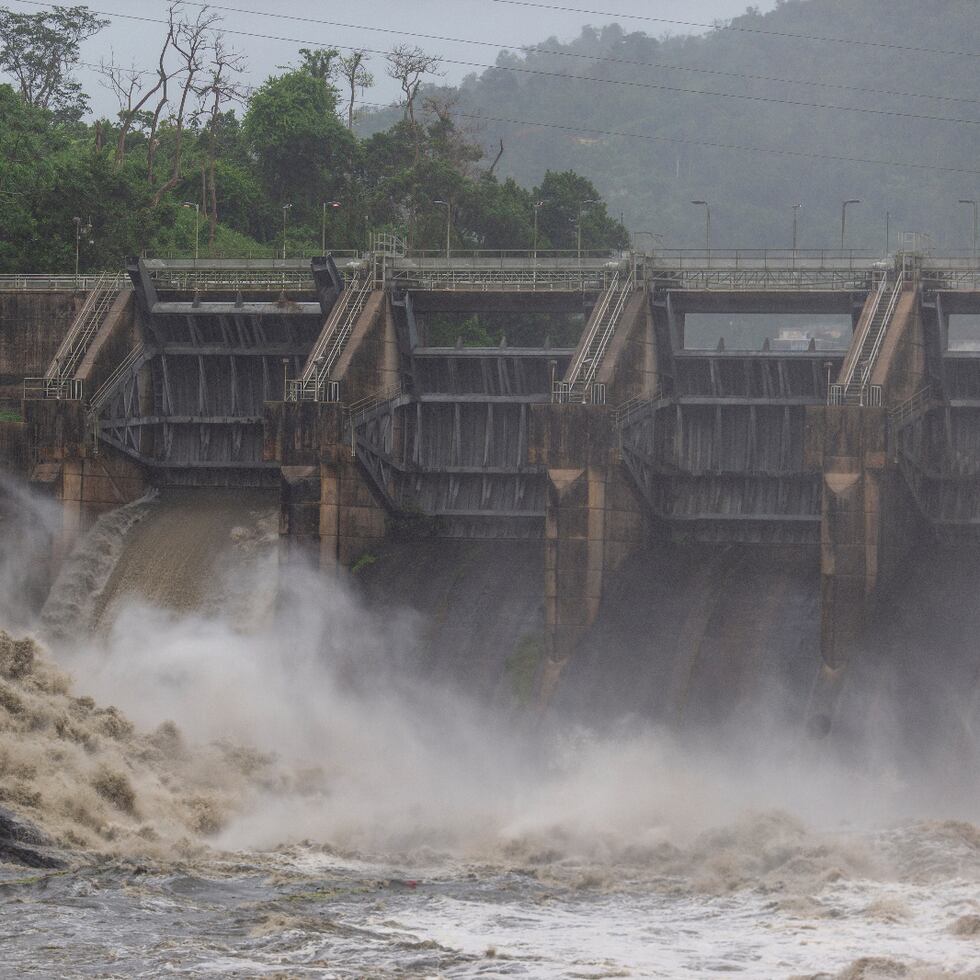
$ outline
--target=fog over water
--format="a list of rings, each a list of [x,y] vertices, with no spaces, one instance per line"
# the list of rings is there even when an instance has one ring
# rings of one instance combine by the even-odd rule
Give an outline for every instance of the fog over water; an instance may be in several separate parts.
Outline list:
[[[305,569],[279,568],[274,500],[203,493],[152,498],[102,520],[67,565],[43,614],[49,652],[1,649],[0,788],[2,799],[77,852],[66,875],[27,877],[13,866],[0,865],[0,900],[12,934],[9,962],[25,975],[102,975],[110,954],[117,975],[214,974],[345,976],[700,976],[720,970],[748,976],[974,976],[980,967],[980,837],[969,798],[916,792],[919,765],[903,765],[904,742],[886,725],[881,744],[860,731],[852,744],[812,739],[777,710],[760,738],[757,712],[736,712],[722,731],[639,714],[595,716],[570,704],[543,717],[495,698],[478,697],[420,667],[434,627],[393,588],[387,616],[366,605],[355,585]],[[960,746],[949,784],[973,783],[976,755]],[[5,501],[42,524],[46,508],[8,486]],[[617,654],[606,663],[609,674],[637,669]],[[19,548],[4,537],[4,567],[18,563]],[[94,594],[78,602],[83,579]]]

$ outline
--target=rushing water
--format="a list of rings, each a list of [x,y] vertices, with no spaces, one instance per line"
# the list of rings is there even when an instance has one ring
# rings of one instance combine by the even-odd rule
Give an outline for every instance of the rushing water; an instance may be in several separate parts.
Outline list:
[[[977,777],[968,711],[956,712],[956,746],[915,754],[885,726],[886,744],[837,740],[813,741],[787,711],[742,711],[745,690],[776,699],[787,687],[754,678],[785,660],[787,678],[806,678],[814,606],[798,564],[767,572],[731,555],[704,577],[725,589],[700,618],[696,593],[685,606],[661,583],[650,586],[663,600],[623,595],[623,611],[640,619],[608,626],[617,646],[605,660],[596,634],[562,711],[544,719],[520,707],[506,658],[488,640],[496,601],[507,646],[540,627],[540,611],[526,596],[538,565],[524,543],[510,556],[499,546],[450,546],[442,567],[431,547],[379,555],[366,603],[339,580],[278,571],[275,504],[265,494],[185,493],[144,500],[103,520],[63,569],[43,612],[41,633],[51,650],[0,639],[0,801],[40,825],[72,854],[67,867],[39,872],[0,862],[0,976],[641,977],[980,977],[980,830],[974,825]],[[638,687],[657,691],[657,655],[699,665],[703,681],[683,688],[703,712],[738,678],[739,702],[720,729],[661,727],[639,711]],[[976,671],[968,623],[954,638],[958,679]],[[738,622],[739,650],[709,676],[702,662],[725,656],[720,622]],[[675,617],[676,652],[649,637],[668,614]],[[418,610],[404,608],[420,564],[428,569]],[[9,543],[0,561],[0,581],[15,581],[16,548]],[[481,634],[471,648],[452,622],[455,610]],[[700,559],[680,556],[670,577],[697,576]],[[940,685],[908,673],[927,702],[940,700]],[[764,621],[739,608],[745,602],[763,597]],[[943,703],[970,705],[974,687],[967,686]],[[615,717],[619,690],[632,717]],[[915,727],[929,727],[921,703]],[[482,663],[461,668],[468,653]]]

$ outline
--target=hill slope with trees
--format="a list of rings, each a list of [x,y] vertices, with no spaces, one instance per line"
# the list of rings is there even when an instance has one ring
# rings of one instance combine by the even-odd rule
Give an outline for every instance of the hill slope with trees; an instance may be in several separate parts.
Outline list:
[[[497,171],[529,186],[547,169],[571,169],[589,178],[630,228],[660,234],[672,245],[693,247],[705,243],[704,212],[689,202],[707,199],[712,209],[712,240],[717,247],[790,246],[794,204],[799,204],[800,247],[838,246],[841,201],[853,198],[863,201],[848,212],[848,246],[884,249],[887,211],[892,235],[908,229],[932,234],[936,250],[970,249],[972,232],[971,210],[957,201],[980,197],[980,72],[976,40],[980,33],[980,5],[973,0],[786,0],[765,16],[750,9],[728,25],[699,36],[653,37],[617,26],[586,28],[572,44],[548,39],[521,54],[501,53],[495,68],[468,78],[454,94],[456,118],[495,153],[502,139],[505,150]]]

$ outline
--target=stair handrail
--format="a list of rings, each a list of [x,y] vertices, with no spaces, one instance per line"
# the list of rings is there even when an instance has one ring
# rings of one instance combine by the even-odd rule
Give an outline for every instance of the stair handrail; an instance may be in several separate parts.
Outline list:
[[[852,339],[851,349],[849,353],[853,358],[845,362],[846,371],[841,379],[840,383],[847,387],[853,382],[862,350],[866,339],[888,285],[888,279],[887,274],[882,277],[874,294],[872,306],[867,317],[863,318],[860,334]]]
[[[573,385],[577,381],[593,341],[605,314],[619,286],[620,272],[617,270],[608,288],[602,295],[591,319],[591,325],[587,333],[580,342],[577,350],[566,376]]]
[[[610,340],[619,322],[635,283],[634,271],[631,269],[625,282],[619,292],[612,313],[608,317],[592,359],[586,370],[585,382],[587,388],[594,382],[598,369]]]
[[[95,417],[118,386],[121,381],[144,356],[147,348],[141,343],[135,346],[100,387],[89,401],[88,412],[90,416]]]
[[[891,295],[887,309],[878,329],[870,355],[866,362],[861,378],[862,388],[868,385],[879,351],[903,289],[903,277],[899,276]]]
[[[97,280],[68,330],[44,376],[48,380],[64,381],[70,379],[77,369],[79,361],[87,349],[88,344],[102,322],[119,292],[119,273],[104,272]]]
[[[324,338],[324,346],[329,346],[318,367],[314,361],[315,382],[318,389],[327,381],[348,340],[374,286],[371,278],[366,276],[360,280],[354,280],[359,283],[357,290],[351,289],[352,296],[334,328]]]
[[[378,389],[359,399],[345,406],[345,412],[347,419],[347,423],[353,430],[367,416],[378,408],[395,400],[406,393],[401,381],[393,385]]]

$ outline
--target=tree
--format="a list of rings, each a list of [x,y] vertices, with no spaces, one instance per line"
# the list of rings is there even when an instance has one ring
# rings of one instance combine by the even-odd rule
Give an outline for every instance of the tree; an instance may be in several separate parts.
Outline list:
[[[348,164],[353,138],[336,116],[334,93],[304,69],[272,77],[253,94],[243,124],[244,135],[256,168],[269,194],[281,202],[313,210],[323,198],[325,177],[335,179]]]
[[[205,172],[205,209],[209,219],[209,243],[213,246],[218,222],[218,204],[216,174],[218,128],[222,118],[222,106],[230,102],[240,102],[244,100],[244,90],[234,79],[244,68],[244,60],[242,56],[225,48],[222,40],[219,36],[214,41],[208,77],[205,84],[195,90],[202,102],[202,111],[207,115],[207,162]]]
[[[221,18],[211,14],[206,7],[200,9],[194,20],[179,20],[171,29],[172,38],[171,45],[183,61],[178,73],[182,75],[180,96],[172,121],[174,140],[170,177],[156,192],[154,203],[159,204],[164,195],[174,189],[180,181],[182,174],[184,131],[190,95],[196,90],[199,75],[204,69],[204,56],[209,47],[213,48],[218,43],[220,35],[208,36],[211,29]],[[149,179],[152,183],[153,176],[151,155],[148,170]],[[151,145],[151,153],[156,152]]]
[[[583,248],[626,248],[629,243],[628,233],[621,223],[610,217],[598,191],[590,180],[571,171],[557,172],[547,170],[540,186],[533,193],[536,200],[542,202],[539,220],[539,234],[550,242],[552,248],[571,249],[576,248],[580,221]]]
[[[51,111],[61,120],[77,121],[88,108],[88,99],[70,73],[78,62],[80,43],[100,31],[109,21],[95,15],[84,6],[55,7],[50,12],[34,14],[17,14],[0,7],[0,68],[15,78],[22,98],[30,106]]]
[[[162,92],[162,102],[153,118],[152,130],[155,130],[158,117],[167,96],[166,89],[171,73],[166,66],[166,58],[173,40],[174,26],[171,18],[169,29],[160,52],[157,69],[152,73],[141,71],[135,67],[123,68],[115,64],[113,53],[110,48],[110,61],[100,61],[100,70],[107,81],[109,87],[115,94],[120,106],[120,125],[114,159],[118,167],[125,160],[127,136],[134,122],[143,112],[145,107],[158,92]],[[149,75],[154,84],[143,81]]]
[[[322,82],[325,87],[331,91],[336,100],[336,90],[332,83],[337,74],[338,70],[334,63],[340,52],[334,48],[317,48],[313,49],[303,48],[299,51],[302,58],[299,68]]]
[[[417,46],[400,45],[393,48],[386,57],[388,64],[386,71],[388,75],[399,83],[404,94],[404,105],[405,117],[414,127],[415,123],[414,105],[422,82],[426,75],[439,75],[438,67],[442,63],[440,58],[427,54]]]
[[[339,57],[339,74],[345,80],[349,93],[347,120],[348,129],[353,130],[355,95],[356,88],[360,88],[362,95],[366,89],[371,87],[375,84],[374,76],[365,68],[366,50],[354,50],[350,55]]]

